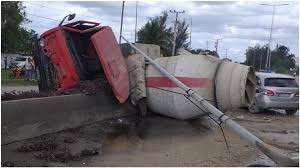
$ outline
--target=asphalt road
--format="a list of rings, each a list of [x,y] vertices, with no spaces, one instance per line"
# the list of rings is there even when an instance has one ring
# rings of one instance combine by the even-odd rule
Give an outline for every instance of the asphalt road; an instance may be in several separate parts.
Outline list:
[[[16,166],[245,166],[255,163],[262,163],[272,166],[276,164],[269,159],[254,147],[226,128],[224,128],[226,140],[228,141],[229,151],[226,147],[224,138],[219,127],[212,126],[208,120],[202,119],[191,121],[182,121],[156,115],[152,115],[146,119],[146,127],[142,128],[141,134],[137,134],[136,129],[125,129],[113,126],[107,122],[97,123],[66,131],[2,146],[2,162],[7,162],[12,163]],[[251,114],[245,110],[234,110],[225,112],[236,121],[266,142],[281,149],[288,151],[296,155],[298,154],[299,140],[299,128],[298,115],[289,116],[271,111],[258,114]],[[20,152],[16,152],[21,145],[38,144],[42,141],[49,145],[49,140],[55,144],[54,154],[49,156],[56,156],[60,158],[70,153],[75,153],[79,150],[92,149],[96,150],[98,153],[92,156],[80,156],[74,160],[66,158],[64,161],[58,161],[50,157],[45,157],[49,154],[47,150]],[[69,152],[65,153],[61,153],[61,149]]]

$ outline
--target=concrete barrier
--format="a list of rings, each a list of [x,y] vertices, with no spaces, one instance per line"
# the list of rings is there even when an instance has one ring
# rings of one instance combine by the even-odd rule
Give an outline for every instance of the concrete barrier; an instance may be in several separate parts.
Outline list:
[[[152,44],[135,43],[134,45],[139,49],[145,53],[151,58],[154,59],[162,57],[160,50],[160,46]],[[136,51],[130,47],[131,46],[127,43],[122,43],[120,46],[124,57],[126,57],[133,54],[136,54]]]
[[[134,107],[129,103],[119,104],[113,96],[105,94],[101,95],[89,95],[76,94],[72,95],[67,95],[50,97],[26,99],[21,100],[5,101],[1,101],[1,126],[2,134],[1,145],[5,144],[46,134],[55,132],[70,128],[74,128],[86,124],[107,119],[129,115],[136,112]]]

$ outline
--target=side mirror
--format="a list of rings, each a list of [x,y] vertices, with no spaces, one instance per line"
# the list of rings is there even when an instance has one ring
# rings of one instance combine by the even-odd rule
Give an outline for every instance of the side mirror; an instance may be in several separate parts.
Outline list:
[[[76,14],[74,13],[75,14],[70,14],[68,17],[68,21],[73,20],[74,19]]]
[[[68,16],[68,21],[69,21],[75,18],[75,14],[70,14],[66,16],[65,16],[59,24],[60,27]]]

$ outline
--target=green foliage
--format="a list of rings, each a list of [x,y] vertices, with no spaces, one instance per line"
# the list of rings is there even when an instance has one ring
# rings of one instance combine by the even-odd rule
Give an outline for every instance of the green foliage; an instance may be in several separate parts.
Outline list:
[[[37,81],[25,81],[25,79],[23,77],[13,78],[9,75],[12,73],[11,70],[7,70],[1,69],[1,85],[4,86],[16,86],[33,85],[37,85]]]
[[[271,51],[271,70],[274,71],[278,73],[289,73],[290,68],[296,68],[295,65],[295,55],[291,53],[290,52],[289,48],[283,45],[277,45],[275,49]],[[268,47],[265,45],[263,46],[257,45],[254,47],[249,47],[246,51],[246,60],[244,64],[253,66],[256,70],[265,69],[265,67],[267,56]]]
[[[178,21],[177,26],[177,33],[175,43],[176,43],[175,48],[176,52],[179,48],[185,47],[183,48],[188,48],[189,44],[189,42],[187,42],[187,41],[189,37],[187,30],[189,25],[187,25],[185,21],[182,22]],[[174,32],[172,34],[172,39],[173,41],[173,36]],[[172,45],[169,47],[172,48]]]
[[[187,47],[187,50],[193,54],[194,54],[209,55],[217,57],[219,57],[218,53],[215,51],[200,49],[188,49]]]
[[[169,39],[171,36],[171,28],[167,28],[166,22],[168,16],[166,12],[164,12],[162,16],[158,16],[154,18],[150,18],[150,20],[137,32],[138,40],[139,43],[151,44],[155,44],[160,46],[163,55],[167,55],[168,48],[169,44]]]
[[[26,20],[26,14],[24,10],[25,8],[22,4],[22,2],[14,1],[1,1],[1,46],[2,52],[11,53],[29,53],[31,44],[30,39],[35,32],[33,30],[29,30],[29,31],[22,27],[22,24],[30,22],[27,18]]]
[[[164,56],[170,56],[172,53],[172,49],[173,43],[172,45],[173,35],[172,28],[168,27],[167,28],[167,23],[168,16],[167,12],[163,12],[162,16],[158,16],[150,19],[137,33],[139,43],[151,44],[155,44],[160,46],[161,47],[161,51]],[[184,47],[188,45],[186,42],[188,38],[188,35],[187,30],[188,26],[184,21],[182,22],[178,22],[177,25],[177,37],[175,41],[176,43],[176,50],[182,47]]]

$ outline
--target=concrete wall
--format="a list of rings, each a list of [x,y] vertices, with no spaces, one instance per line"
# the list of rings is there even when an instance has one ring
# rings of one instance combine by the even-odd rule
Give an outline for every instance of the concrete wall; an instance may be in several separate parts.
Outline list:
[[[94,95],[90,96],[86,95],[77,94],[75,95],[69,95],[50,97],[8,101],[2,101],[1,104],[1,127],[2,133],[1,145],[16,141],[42,135],[43,134],[55,132],[70,128],[78,127],[78,126],[115,117],[123,116],[135,113],[135,108],[127,102],[123,104],[119,104],[113,96],[109,95]]]
[[[161,57],[160,46],[152,44],[148,44],[136,43],[134,45],[139,49],[150,57],[150,58],[155,59]],[[130,45],[126,43],[122,43],[120,46],[124,57],[127,57],[129,55],[135,54],[137,53]]]
[[[161,57],[160,52],[160,47],[158,45],[150,44],[135,43],[134,45],[139,49],[146,54],[151,58],[154,59]]]

